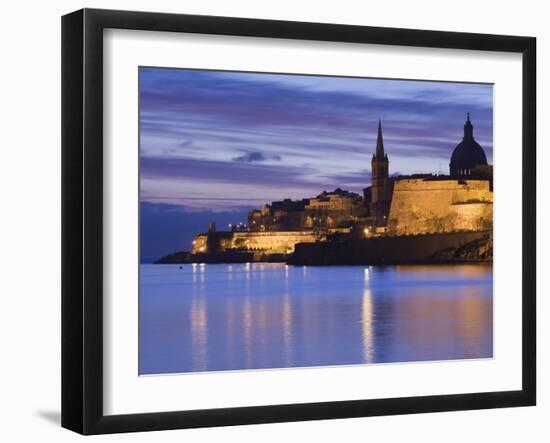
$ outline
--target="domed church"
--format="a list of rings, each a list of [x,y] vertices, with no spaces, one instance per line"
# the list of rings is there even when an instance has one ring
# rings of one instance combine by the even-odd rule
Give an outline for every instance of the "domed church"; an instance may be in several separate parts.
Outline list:
[[[462,141],[457,145],[452,154],[450,164],[450,177],[470,177],[478,175],[486,171],[488,165],[486,156],[484,150],[475,140],[473,136],[473,126],[470,120],[469,112],[464,127],[464,136]]]

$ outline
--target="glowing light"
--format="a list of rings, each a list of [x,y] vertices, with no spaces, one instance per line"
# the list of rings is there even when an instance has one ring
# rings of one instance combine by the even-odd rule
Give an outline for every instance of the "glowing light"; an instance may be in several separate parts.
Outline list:
[[[365,236],[368,236],[369,232],[369,229],[367,228],[365,228],[364,231]]]
[[[375,339],[373,331],[374,315],[374,309],[371,291],[365,288],[363,295],[362,312],[363,346],[363,356],[366,363],[372,363],[374,359],[374,339]]]

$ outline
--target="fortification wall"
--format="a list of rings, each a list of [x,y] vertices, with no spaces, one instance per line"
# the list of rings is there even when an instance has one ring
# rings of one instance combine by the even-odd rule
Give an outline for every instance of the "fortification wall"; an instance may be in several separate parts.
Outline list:
[[[243,248],[249,250],[258,250],[270,253],[290,253],[294,251],[294,246],[298,243],[308,243],[315,242],[315,234],[311,231],[284,231],[280,232],[234,232],[230,248]]]
[[[486,230],[492,229],[493,217],[493,193],[490,189],[490,180],[442,180],[402,179],[395,181],[392,200],[388,220],[388,233],[396,235],[403,235],[463,231]]]
[[[208,238],[206,234],[197,234],[193,242],[193,247],[192,251],[194,254],[206,252],[207,248],[207,238]]]
[[[251,251],[258,251],[273,254],[285,254],[293,252],[294,248],[297,243],[309,243],[317,241],[314,231],[276,231],[274,232],[216,232],[208,234],[201,234],[196,237],[193,246],[193,253],[218,252],[222,252],[231,249],[237,249]]]

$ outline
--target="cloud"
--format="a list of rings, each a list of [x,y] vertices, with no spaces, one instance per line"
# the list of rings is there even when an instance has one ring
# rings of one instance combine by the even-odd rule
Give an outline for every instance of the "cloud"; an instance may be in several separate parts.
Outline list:
[[[484,142],[488,157],[492,158],[492,89],[488,85],[315,77],[283,76],[278,75],[154,69],[142,73],[141,105],[142,147],[147,155],[155,155],[164,145],[181,143],[181,138],[192,138],[197,142],[184,148],[198,154],[207,150],[235,158],[244,157],[235,153],[243,149],[266,156],[282,154],[266,152],[277,147],[298,151],[305,156],[323,149],[333,150],[335,144],[348,151],[356,150],[362,141],[364,150],[371,149],[376,133],[377,118],[382,116],[386,138],[394,133],[404,143],[437,145],[443,157],[449,155],[446,151],[460,140],[466,112],[470,111],[476,127],[476,137]],[[308,82],[317,86],[307,88]]]
[[[362,187],[365,187],[370,184],[371,180],[371,171],[366,169],[359,171],[352,171],[347,173],[337,174],[333,174],[325,176],[325,178],[334,183],[339,183],[338,187],[346,186],[355,188],[357,184]]]
[[[324,174],[317,169],[310,166],[293,166],[261,163],[231,162],[191,159],[144,158],[140,159],[140,201],[185,205],[188,210],[199,210],[210,209],[218,211],[248,207],[258,207],[266,203],[286,198],[297,199],[308,198],[317,195],[324,189],[332,189],[343,187],[351,191],[359,192],[370,183],[370,174],[366,169],[358,172],[348,171],[341,174]]]
[[[256,164],[252,162],[233,162],[195,159],[191,158],[141,158],[140,163],[140,178],[179,178],[199,180],[206,182],[216,182],[220,183],[227,182],[245,184],[269,185],[294,184],[304,185],[307,181],[302,176],[315,175],[318,171],[313,168],[309,168],[263,164]]]
[[[232,158],[232,161],[239,162],[244,162],[248,163],[269,161],[270,160],[281,161],[281,155],[267,155],[258,151],[253,152],[248,152],[244,154],[237,157]]]
[[[385,148],[390,160],[390,173],[397,170],[406,173],[445,171],[453,148],[461,141],[466,111],[472,114],[475,136],[492,163],[493,137],[492,85],[312,76],[260,74],[150,68],[140,68],[140,155],[142,170],[141,196],[149,201],[177,202],[183,199],[196,207],[232,207],[244,201],[254,205],[263,200],[291,197],[301,198],[318,194],[320,189],[340,186],[356,191],[369,184],[370,161],[375,148],[378,117],[382,118]]]

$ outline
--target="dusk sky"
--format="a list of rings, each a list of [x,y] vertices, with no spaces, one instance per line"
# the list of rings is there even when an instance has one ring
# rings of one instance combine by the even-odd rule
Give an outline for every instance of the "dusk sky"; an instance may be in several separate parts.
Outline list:
[[[370,182],[370,161],[375,148],[378,119],[382,120],[385,149],[390,161],[390,174],[429,173],[448,173],[451,152],[462,139],[466,113],[470,112],[476,139],[484,149],[489,163],[493,164],[493,85],[276,74],[262,74],[154,68],[140,68],[140,199],[150,209],[170,208],[170,212],[203,213],[239,213],[273,200],[306,198],[339,187],[360,193]]]

